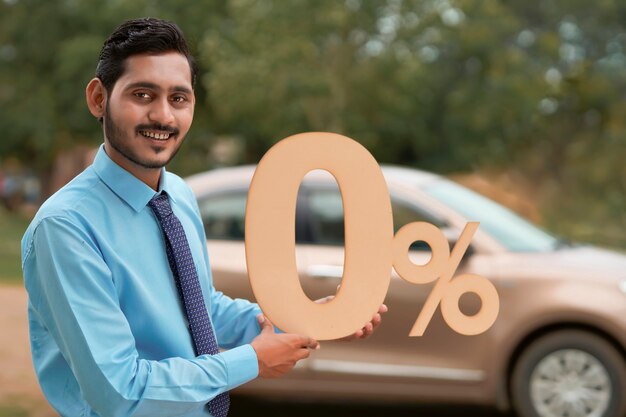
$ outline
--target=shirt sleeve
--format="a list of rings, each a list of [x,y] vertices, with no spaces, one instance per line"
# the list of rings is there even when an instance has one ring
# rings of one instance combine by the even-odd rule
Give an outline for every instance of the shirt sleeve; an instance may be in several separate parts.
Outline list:
[[[257,321],[256,316],[262,312],[258,305],[242,299],[232,299],[221,292],[216,290],[211,285],[211,295],[210,300],[211,310],[211,314],[217,339],[221,348],[231,349],[244,344],[249,344],[260,332],[260,327]]]
[[[256,354],[249,344],[215,355],[202,355],[194,359],[172,358],[156,361],[139,358],[132,332],[120,305],[112,275],[96,244],[87,232],[68,219],[61,217],[45,218],[34,231],[31,245],[24,257],[24,274],[30,302],[43,326],[50,332],[78,382],[82,395],[99,416],[169,416],[187,413],[202,407],[215,396],[255,378],[259,372]],[[226,315],[234,312],[233,307],[223,308],[224,302],[218,300],[217,321],[227,320]]]

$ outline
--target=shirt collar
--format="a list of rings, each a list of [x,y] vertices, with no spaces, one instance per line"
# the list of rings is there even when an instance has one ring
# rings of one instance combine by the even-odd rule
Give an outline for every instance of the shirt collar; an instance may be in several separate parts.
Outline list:
[[[102,181],[120,198],[133,208],[137,212],[141,211],[155,195],[165,191],[168,195],[170,200],[175,201],[166,173],[165,168],[162,168],[157,192],[113,161],[106,153],[104,149],[104,145],[101,145],[94,160],[93,166],[95,171]]]

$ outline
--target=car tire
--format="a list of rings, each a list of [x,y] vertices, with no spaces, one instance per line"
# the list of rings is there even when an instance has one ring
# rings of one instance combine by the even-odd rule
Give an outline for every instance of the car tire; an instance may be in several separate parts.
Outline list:
[[[532,342],[522,353],[516,363],[511,378],[511,398],[514,409],[520,417],[622,417],[626,409],[626,400],[623,394],[626,390],[626,368],[624,358],[609,341],[591,332],[580,330],[560,330],[540,337]]]

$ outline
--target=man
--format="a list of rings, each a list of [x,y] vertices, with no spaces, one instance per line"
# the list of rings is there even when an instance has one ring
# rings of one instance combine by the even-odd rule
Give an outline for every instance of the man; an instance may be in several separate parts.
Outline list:
[[[181,146],[194,117],[196,67],[180,29],[172,23],[150,18],[126,21],[104,42],[96,72],[85,91],[89,111],[103,123],[104,143],[91,166],[48,200],[39,211],[22,239],[22,255],[25,283],[29,296],[29,321],[33,362],[45,397],[62,416],[223,416],[228,412],[228,390],[258,377],[280,377],[318,346],[318,342],[304,335],[276,333],[256,304],[229,298],[213,288],[203,230],[194,196],[181,179],[163,169]],[[380,322],[380,313],[352,337],[367,337]]]

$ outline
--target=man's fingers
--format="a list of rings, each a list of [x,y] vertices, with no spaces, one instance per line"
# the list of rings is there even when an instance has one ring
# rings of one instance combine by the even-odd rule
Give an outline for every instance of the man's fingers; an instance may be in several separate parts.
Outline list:
[[[334,299],[335,297],[334,295],[331,295],[315,300],[315,303],[320,304],[324,304]]]
[[[319,346],[319,342],[316,340],[312,338],[304,336],[303,335],[300,342],[300,346],[303,348],[310,349],[317,349]]]
[[[269,319],[262,314],[258,314],[260,315],[257,315],[257,320],[260,326],[261,330],[262,333],[266,333],[271,332],[269,333],[274,333],[274,329],[273,325]]]
[[[375,327],[371,324],[373,323],[368,323],[363,329],[363,336],[362,334],[361,338],[366,338],[373,334],[374,328]]]
[[[319,343],[317,340],[310,338],[309,337],[306,344],[307,345],[303,346],[309,349],[318,349],[319,347]]]
[[[388,307],[384,304],[380,304],[382,305],[380,306],[378,312],[379,314],[383,314],[387,312],[388,311]]]
[[[300,349],[296,352],[295,357],[296,355],[296,361],[297,361],[308,358],[310,355],[310,349]]]

